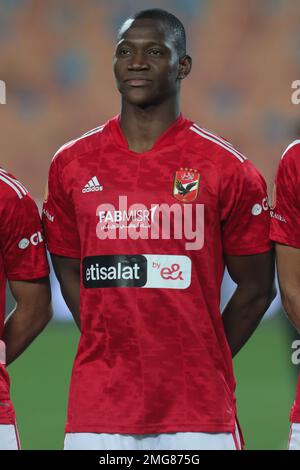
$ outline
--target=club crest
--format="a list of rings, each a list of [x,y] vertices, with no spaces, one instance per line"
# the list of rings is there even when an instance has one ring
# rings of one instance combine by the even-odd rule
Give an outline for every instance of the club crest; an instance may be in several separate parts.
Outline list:
[[[200,175],[198,170],[186,168],[182,168],[176,172],[174,182],[173,192],[173,196],[181,202],[184,203],[191,203],[197,198],[199,190],[200,182]]]

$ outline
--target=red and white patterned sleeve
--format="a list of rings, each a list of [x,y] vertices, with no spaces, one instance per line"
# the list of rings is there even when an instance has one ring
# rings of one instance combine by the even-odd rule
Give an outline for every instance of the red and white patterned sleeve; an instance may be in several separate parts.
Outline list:
[[[63,153],[58,153],[52,161],[49,172],[47,196],[43,208],[43,224],[45,232],[47,247],[50,253],[61,256],[73,258],[80,258],[80,242],[74,208],[63,177],[63,167],[61,164]]]
[[[7,173],[2,173],[1,186],[1,206],[0,249],[6,277],[10,280],[31,280],[45,277],[49,274],[49,270],[46,253],[41,222],[37,206],[25,188],[15,179]]]
[[[224,167],[221,175],[220,204],[223,244],[224,253],[231,255],[245,255],[258,254],[272,250],[272,245],[269,238],[270,217],[266,184],[263,178],[251,162],[247,160],[242,163],[237,160],[231,162]]]
[[[300,162],[300,140],[291,144],[285,152],[280,162],[275,181],[274,192],[271,214],[271,222],[270,239],[278,243],[288,245],[296,248],[300,248]]]

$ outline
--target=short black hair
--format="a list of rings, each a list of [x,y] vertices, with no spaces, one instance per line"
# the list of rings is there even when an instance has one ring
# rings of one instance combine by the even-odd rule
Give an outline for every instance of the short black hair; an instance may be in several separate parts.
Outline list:
[[[163,9],[153,8],[155,9],[149,9],[143,10],[135,14],[126,20],[134,19],[132,20],[146,19],[160,20],[169,30],[173,37],[173,41],[175,45],[179,57],[183,57],[186,53],[186,34],[185,29],[181,21],[174,15]],[[118,33],[118,39],[120,36],[120,29]]]

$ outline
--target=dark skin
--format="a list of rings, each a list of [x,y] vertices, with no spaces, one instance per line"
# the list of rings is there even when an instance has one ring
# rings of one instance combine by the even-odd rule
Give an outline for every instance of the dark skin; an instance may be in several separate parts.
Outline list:
[[[129,149],[139,153],[149,150],[158,138],[179,116],[179,99],[181,82],[190,72],[192,64],[191,58],[187,55],[180,57],[174,45],[173,37],[160,21],[144,19],[133,22],[126,22],[121,31],[121,36],[116,47],[113,63],[117,86],[122,96],[121,111],[121,127],[128,143]]]
[[[30,281],[10,281],[9,283],[12,294],[16,301],[16,308],[11,313],[5,323],[3,337],[2,338],[6,345],[6,364],[8,365],[14,361],[33,341],[45,327],[50,320],[52,315],[50,286],[48,276],[47,278]]]
[[[300,334],[300,249],[285,245],[280,244],[276,244],[276,256],[278,277],[282,302],[285,310],[291,322]]]
[[[276,295],[276,290],[274,282],[275,270],[274,255],[273,250],[262,254],[242,256],[225,256],[225,264],[232,279],[237,285],[236,290],[224,309],[222,317],[227,340],[233,357],[235,356],[248,340],[257,327],[260,321]]]
[[[113,61],[117,86],[121,94],[121,113],[120,124],[130,150],[141,153],[151,149],[157,139],[179,116],[179,102],[181,82],[191,72],[192,60],[187,54],[180,57],[177,51],[172,33],[158,20],[143,19],[134,21],[128,20],[121,29]],[[233,356],[241,349],[256,328],[275,295],[274,282],[274,253],[270,252],[251,256],[226,256],[225,263],[232,278],[237,284],[237,288],[223,312],[223,319],[226,336]],[[74,317],[76,323],[80,330],[79,304],[80,270],[80,261],[52,255],[53,264],[65,299]]]
[[[62,295],[68,307],[71,312],[75,322],[79,330],[81,330],[80,311],[80,260],[78,259],[67,258],[51,254],[52,263],[54,268],[55,273],[60,285]]]

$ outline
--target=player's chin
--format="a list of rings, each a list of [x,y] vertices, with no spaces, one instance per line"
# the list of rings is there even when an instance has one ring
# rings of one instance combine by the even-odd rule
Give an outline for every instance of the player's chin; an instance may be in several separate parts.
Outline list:
[[[142,88],[135,88],[123,94],[123,96],[127,102],[134,105],[144,107],[142,106],[147,106],[151,105],[155,101],[155,97],[153,93],[149,93],[149,92]]]
[[[138,106],[142,108],[146,108],[148,106],[154,105],[155,103],[155,99],[154,101],[153,97],[145,96],[127,96],[126,99],[127,102],[135,106]]]

